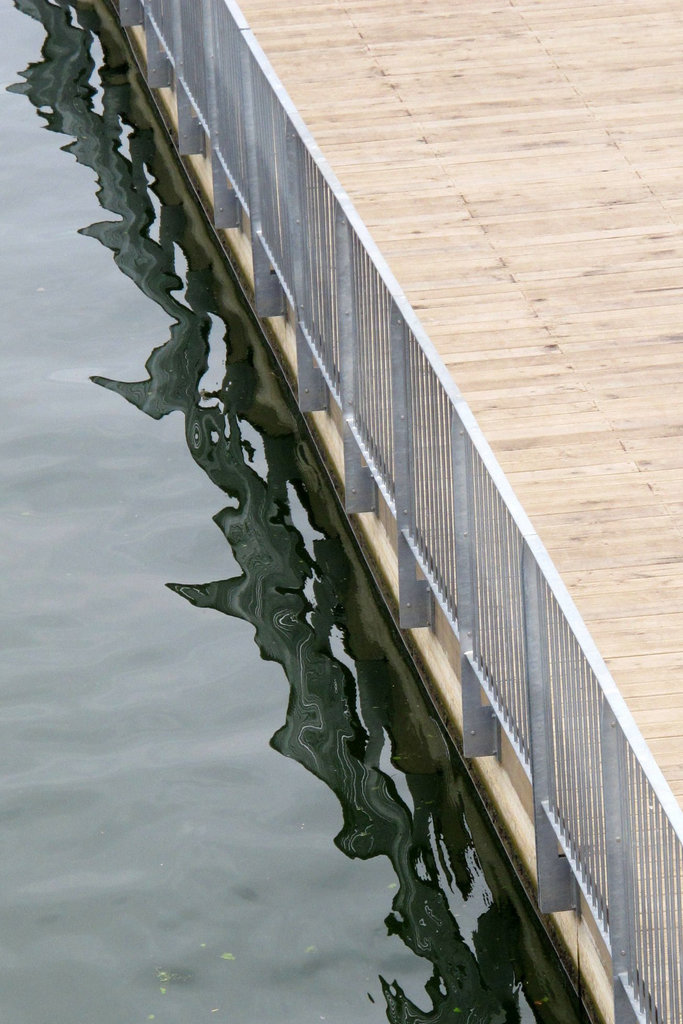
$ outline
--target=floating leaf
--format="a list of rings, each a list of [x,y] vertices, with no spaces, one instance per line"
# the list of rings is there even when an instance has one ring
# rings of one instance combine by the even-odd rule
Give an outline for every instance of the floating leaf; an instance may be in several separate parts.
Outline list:
[[[206,948],[206,943],[200,943],[200,948]]]
[[[309,953],[315,952],[317,947],[315,945],[311,945],[306,948],[305,952],[308,954]]]
[[[168,969],[156,968],[156,974],[157,980],[164,985],[171,983],[187,983],[193,981],[193,972],[182,969]]]
[[[392,882],[386,887],[389,889],[393,889],[397,888],[397,884],[396,882]]]
[[[231,953],[226,953],[228,952],[221,954],[221,959],[227,960],[230,961],[235,961],[235,956]]]
[[[166,988],[164,987],[160,987],[160,993],[165,995],[166,993]]]

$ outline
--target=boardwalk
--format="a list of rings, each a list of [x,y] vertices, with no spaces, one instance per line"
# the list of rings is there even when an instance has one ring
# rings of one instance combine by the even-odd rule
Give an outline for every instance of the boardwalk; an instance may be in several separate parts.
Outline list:
[[[683,334],[683,10],[663,0],[634,2],[450,0],[302,0],[289,4],[244,0],[241,6],[283,82],[368,227],[472,408],[506,473],[553,558],[677,798],[683,804]]]

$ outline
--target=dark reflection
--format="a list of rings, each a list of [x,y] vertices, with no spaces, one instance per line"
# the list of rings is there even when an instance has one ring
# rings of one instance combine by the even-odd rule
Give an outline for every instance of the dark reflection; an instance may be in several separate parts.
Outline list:
[[[215,518],[242,571],[234,579],[167,585],[194,606],[213,609],[251,622],[262,657],[282,664],[290,686],[286,722],[271,739],[272,746],[316,775],[338,796],[344,824],[334,841],[351,858],[388,857],[398,878],[386,929],[432,966],[420,1005],[393,979],[380,978],[390,1022],[466,1022],[576,1021],[579,1012],[553,959],[445,739],[424,707],[408,668],[392,648],[394,638],[376,607],[330,496],[320,491],[320,478],[305,442],[297,438],[296,416],[283,397],[254,330],[215,254],[208,247],[195,211],[182,200],[182,183],[170,173],[168,155],[153,127],[144,128],[143,102],[115,40],[91,11],[39,0],[15,0],[19,9],[43,22],[47,32],[42,61],[27,68],[19,87],[44,118],[48,129],[74,137],[64,148],[97,173],[99,203],[119,218],[82,229],[110,249],[119,268],[170,317],[169,338],[147,358],[147,377],[134,383],[92,378],[156,420],[177,410],[184,415],[187,443],[193,458],[230,501]],[[95,29],[101,34],[105,56],[97,112],[90,47]]]

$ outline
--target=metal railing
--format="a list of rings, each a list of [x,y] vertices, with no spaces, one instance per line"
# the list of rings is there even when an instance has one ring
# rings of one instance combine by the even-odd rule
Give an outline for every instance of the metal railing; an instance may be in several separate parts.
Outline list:
[[[208,151],[212,160],[216,227],[235,227],[250,218],[256,311],[265,316],[282,314],[287,300],[296,314],[299,400],[304,412],[326,407],[331,395],[343,416],[347,511],[374,510],[377,487],[397,520],[401,626],[429,626],[435,599],[460,640],[465,755],[495,755],[502,726],[533,784],[539,905],[546,912],[574,907],[578,883],[612,954],[616,1022],[679,1024],[683,1019],[683,813],[653,760],[571,600],[469,410],[368,233],[277,78],[233,0],[120,0],[121,23],[145,26],[149,85],[176,87],[180,151],[188,154]]]

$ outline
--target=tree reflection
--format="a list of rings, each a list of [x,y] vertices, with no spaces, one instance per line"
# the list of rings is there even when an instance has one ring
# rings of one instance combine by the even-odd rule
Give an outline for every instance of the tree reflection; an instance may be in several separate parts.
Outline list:
[[[251,622],[262,657],[282,664],[290,687],[286,721],[271,739],[272,746],[322,780],[338,796],[344,823],[334,842],[349,858],[384,857],[391,862],[398,881],[385,927],[432,967],[423,1010],[395,980],[381,978],[388,1019],[395,1024],[454,1020],[498,1024],[532,1020],[575,1021],[577,1017],[558,970],[549,964],[533,926],[521,926],[522,899],[500,857],[491,851],[486,829],[442,737],[429,742],[409,693],[414,684],[386,659],[359,611],[358,575],[348,558],[343,535],[318,530],[310,501],[311,464],[294,432],[295,418],[269,375],[256,371],[259,341],[234,292],[218,281],[205,248],[195,240],[181,195],[164,175],[151,129],[135,127],[128,73],[120,58],[104,60],[100,113],[93,103],[91,40],[97,19],[93,11],[74,13],[68,3],[16,0],[21,11],[43,22],[47,32],[42,61],[29,66],[15,90],[25,94],[52,130],[74,138],[64,148],[96,173],[99,203],[118,218],[91,225],[81,231],[108,247],[121,271],[170,316],[169,338],[147,358],[145,379],[131,382],[92,378],[156,420],[176,411],[184,416],[187,445],[195,461],[230,501],[214,518],[240,567],[238,577],[201,583],[169,583],[169,588],[198,608],[209,608]],[[293,503],[307,512],[312,539],[309,544],[294,523]],[[223,379],[207,387],[210,357],[218,354]],[[401,796],[395,780],[400,766],[411,804]],[[157,240],[149,233],[161,205]],[[177,253],[183,253],[188,271],[177,269]],[[536,957],[536,976],[529,977],[530,957]],[[478,855],[472,833],[483,836]],[[367,607],[368,623],[379,615]]]

